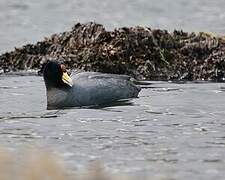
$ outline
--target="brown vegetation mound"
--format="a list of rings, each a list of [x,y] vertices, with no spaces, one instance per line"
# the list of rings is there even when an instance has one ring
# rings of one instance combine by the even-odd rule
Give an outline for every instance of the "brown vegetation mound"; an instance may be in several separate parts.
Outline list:
[[[182,31],[176,31],[169,33],[165,30],[153,30],[149,28],[142,27],[120,28],[113,31],[106,31],[102,25],[94,23],[81,24],[77,23],[71,30],[60,34],[55,34],[44,40],[33,45],[31,44],[26,45],[21,48],[16,48],[14,51],[0,55],[0,67],[4,72],[40,68],[42,63],[49,59],[63,59],[70,68],[76,68],[88,71],[96,71],[110,73],[128,74],[139,79],[156,80],[204,80],[223,81],[225,77],[225,40],[221,37],[216,37],[206,33],[186,33]]]

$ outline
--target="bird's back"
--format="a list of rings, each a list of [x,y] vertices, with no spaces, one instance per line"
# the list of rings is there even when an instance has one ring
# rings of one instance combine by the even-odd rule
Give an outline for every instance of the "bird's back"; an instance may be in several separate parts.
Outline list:
[[[68,94],[68,102],[70,102],[71,106],[83,106],[96,105],[107,104],[116,101],[116,100],[132,98],[137,97],[140,90],[140,87],[136,86],[133,82],[130,81],[130,77],[125,75],[104,74],[100,73],[90,72],[83,72],[76,74],[73,78],[73,82],[74,84]]]

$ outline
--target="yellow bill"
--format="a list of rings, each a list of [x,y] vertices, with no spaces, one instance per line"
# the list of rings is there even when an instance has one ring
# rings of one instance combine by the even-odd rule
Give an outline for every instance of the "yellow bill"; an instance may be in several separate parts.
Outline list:
[[[62,81],[72,87],[73,86],[73,82],[71,78],[70,77],[67,72],[63,72]]]

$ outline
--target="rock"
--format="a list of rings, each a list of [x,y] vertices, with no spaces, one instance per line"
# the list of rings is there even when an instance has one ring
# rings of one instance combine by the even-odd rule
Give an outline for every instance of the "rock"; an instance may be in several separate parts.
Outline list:
[[[40,69],[43,63],[50,59],[62,59],[68,67],[80,69],[88,71],[96,71],[110,73],[127,74],[139,79],[146,80],[201,80],[224,81],[225,77],[225,38],[214,36],[210,34],[201,32],[197,34],[195,33],[188,33],[181,31],[175,31],[171,34],[165,30],[153,30],[149,28],[143,27],[120,28],[113,31],[108,31],[100,24],[91,22],[86,24],[79,24],[74,25],[71,31],[64,32],[59,34],[55,34],[35,44],[29,44],[10,52],[5,53],[0,56],[0,70],[5,72],[21,70],[36,69]]]

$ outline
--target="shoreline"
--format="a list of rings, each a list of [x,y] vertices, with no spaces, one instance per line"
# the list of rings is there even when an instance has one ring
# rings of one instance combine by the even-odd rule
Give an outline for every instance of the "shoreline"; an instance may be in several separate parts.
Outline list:
[[[199,33],[188,33],[181,31],[176,31],[169,33],[165,30],[147,28],[147,27],[127,27],[115,29],[112,31],[108,31],[100,24],[91,22],[84,24],[79,24],[74,25],[71,31],[67,31],[59,34],[55,34],[35,44],[28,44],[20,48],[15,48],[14,51],[3,53],[0,57],[0,72],[10,72],[22,70],[40,69],[43,63],[50,59],[62,59],[68,67],[89,71],[96,71],[106,73],[126,74],[131,76],[140,80],[181,81],[208,81],[223,82],[225,79],[225,38],[221,36],[214,36],[208,33],[201,32]]]

